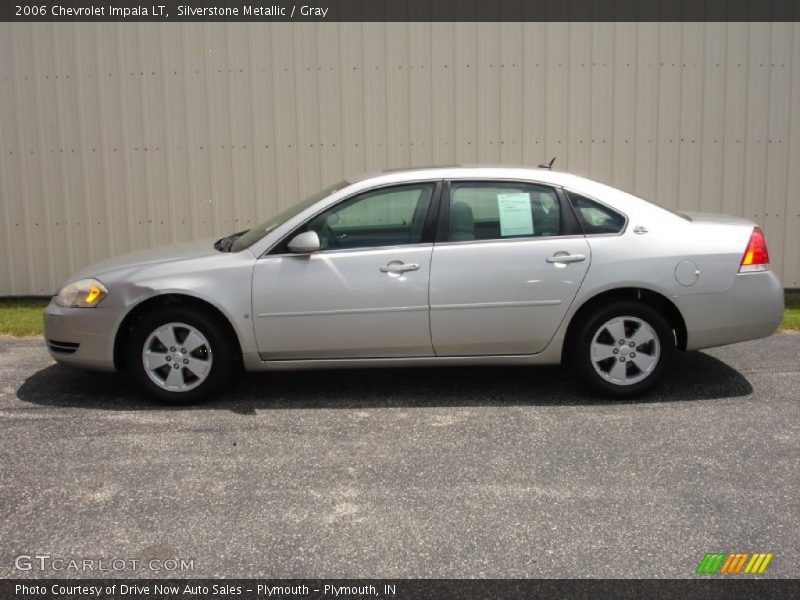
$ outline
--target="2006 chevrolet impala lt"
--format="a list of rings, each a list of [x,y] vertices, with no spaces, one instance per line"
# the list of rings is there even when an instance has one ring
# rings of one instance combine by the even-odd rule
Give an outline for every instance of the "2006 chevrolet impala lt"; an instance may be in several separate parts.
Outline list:
[[[486,167],[448,167],[387,172],[335,184],[254,228],[217,240],[199,241],[138,252],[95,264],[72,277],[45,311],[46,342],[55,361],[91,369],[128,371],[151,395],[169,402],[189,402],[205,397],[225,383],[238,360],[249,370],[440,365],[531,365],[570,362],[586,383],[602,394],[626,397],[642,394],[663,378],[676,351],[704,348],[768,336],[776,330],[783,312],[782,287],[770,268],[765,238],[754,222],[720,215],[676,214],[622,191],[579,177],[546,169]]]

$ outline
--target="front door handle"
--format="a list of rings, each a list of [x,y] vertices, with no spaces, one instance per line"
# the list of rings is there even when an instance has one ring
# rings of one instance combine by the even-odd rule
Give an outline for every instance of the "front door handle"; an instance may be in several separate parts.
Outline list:
[[[571,263],[584,261],[586,258],[586,256],[582,254],[556,254],[552,256],[545,259],[547,263]]]
[[[420,265],[415,263],[410,263],[406,264],[401,261],[393,261],[384,266],[380,267],[380,271],[384,273],[397,273],[420,270]]]

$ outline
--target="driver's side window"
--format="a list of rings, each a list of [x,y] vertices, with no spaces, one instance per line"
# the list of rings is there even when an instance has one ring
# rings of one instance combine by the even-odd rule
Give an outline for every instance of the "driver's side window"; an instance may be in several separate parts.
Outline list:
[[[403,245],[420,243],[424,225],[435,187],[435,183],[420,183],[400,186],[395,186],[368,191],[346,200],[318,215],[308,222],[305,231],[313,230],[318,234],[322,250],[346,249]]]

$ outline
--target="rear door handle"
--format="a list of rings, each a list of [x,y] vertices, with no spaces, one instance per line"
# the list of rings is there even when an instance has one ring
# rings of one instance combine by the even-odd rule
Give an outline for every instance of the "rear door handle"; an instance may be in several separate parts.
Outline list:
[[[586,256],[582,254],[556,254],[552,256],[545,259],[547,263],[571,263],[584,261],[586,258]]]
[[[415,263],[410,263],[406,264],[401,261],[393,261],[384,266],[380,267],[380,271],[384,273],[397,273],[420,270],[420,265]]]

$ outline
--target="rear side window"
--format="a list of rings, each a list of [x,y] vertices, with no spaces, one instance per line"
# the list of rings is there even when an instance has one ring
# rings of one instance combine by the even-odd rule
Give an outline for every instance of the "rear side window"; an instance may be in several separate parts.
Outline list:
[[[545,186],[514,182],[452,182],[450,187],[449,226],[448,241],[460,241],[536,237],[559,235],[561,228],[560,205],[555,191]]]
[[[626,218],[621,214],[614,211],[608,207],[584,196],[569,191],[568,195],[585,235],[608,234],[614,234],[622,231],[626,222]]]

